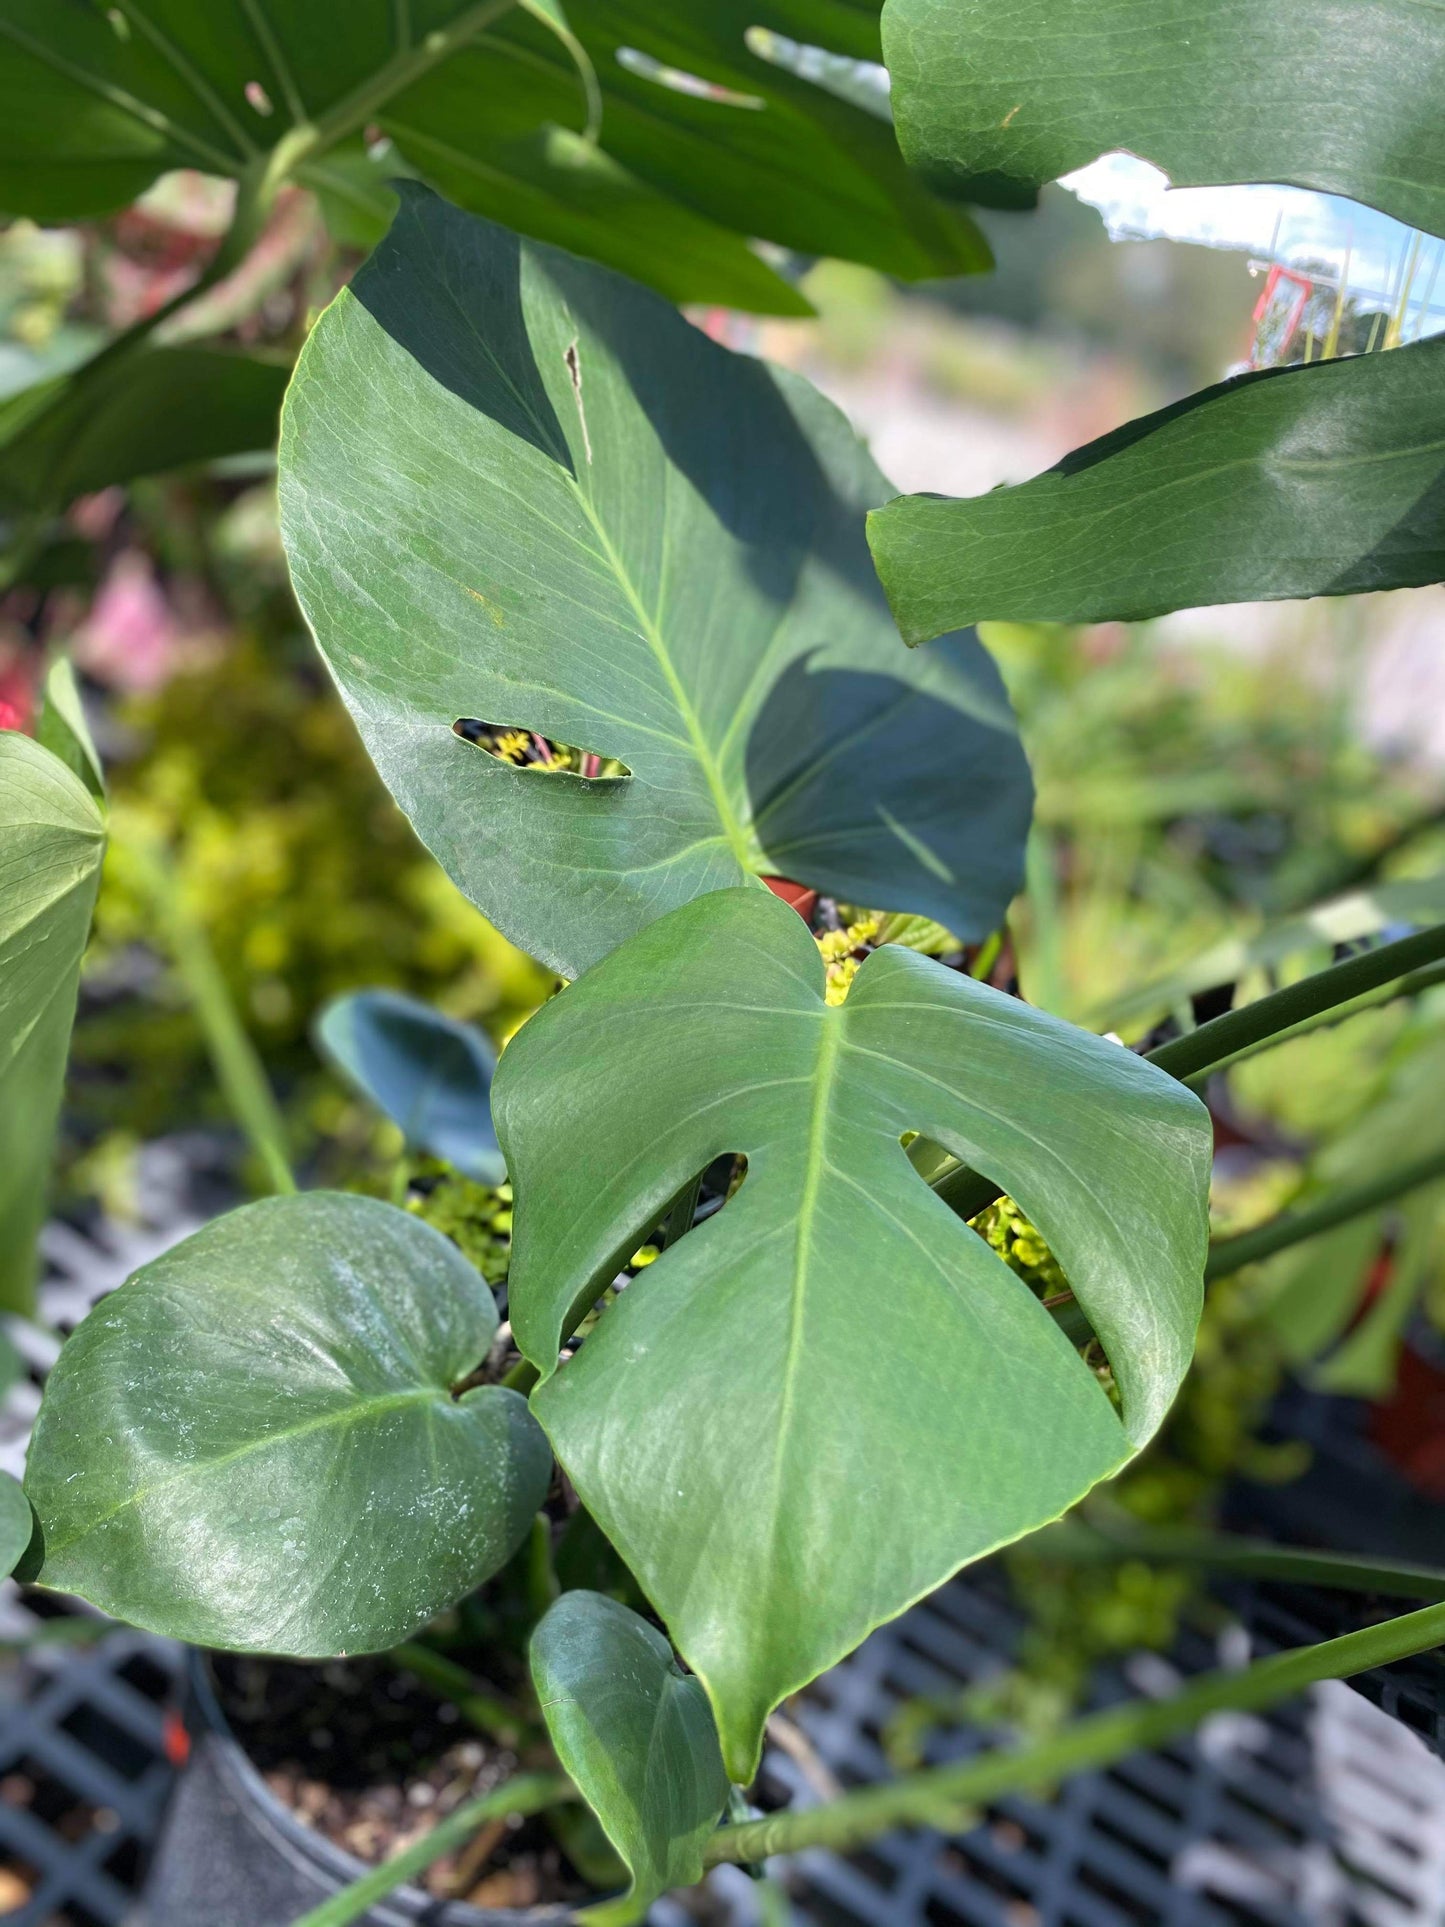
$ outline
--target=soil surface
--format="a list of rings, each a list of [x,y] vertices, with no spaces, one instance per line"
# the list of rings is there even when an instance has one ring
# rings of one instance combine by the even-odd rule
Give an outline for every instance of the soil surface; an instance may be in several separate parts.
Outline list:
[[[456,1706],[381,1657],[307,1664],[217,1654],[210,1662],[218,1699],[238,1739],[273,1792],[305,1825],[367,1864],[377,1864],[419,1839],[464,1802],[501,1784],[520,1769],[519,1757],[466,1722]],[[436,1861],[418,1883],[435,1897],[462,1900],[479,1907],[520,1908],[593,1896],[540,1816],[519,1823],[499,1822],[480,1831],[463,1850]]]

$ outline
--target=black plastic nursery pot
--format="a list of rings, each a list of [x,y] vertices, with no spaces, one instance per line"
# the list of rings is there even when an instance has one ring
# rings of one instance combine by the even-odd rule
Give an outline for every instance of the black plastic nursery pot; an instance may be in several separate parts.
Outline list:
[[[287,1927],[370,1869],[303,1823],[270,1789],[227,1722],[212,1685],[205,1655],[192,1653],[187,1668],[190,1755],[169,1805],[134,1927]],[[572,1906],[552,1904],[522,1909],[481,1909],[465,1903],[440,1900],[414,1887],[402,1887],[361,1917],[360,1927],[405,1927],[406,1923],[425,1922],[427,1927],[563,1927],[577,1918]]]

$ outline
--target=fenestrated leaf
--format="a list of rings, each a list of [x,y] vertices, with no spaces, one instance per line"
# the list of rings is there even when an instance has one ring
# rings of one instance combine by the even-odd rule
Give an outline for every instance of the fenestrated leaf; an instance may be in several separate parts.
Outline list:
[[[550,1607],[532,1635],[530,1650],[532,1676],[547,1727],[560,1762],[596,1814],[633,1877],[629,1894],[586,1910],[581,1917],[599,1927],[618,1927],[638,1919],[653,1899],[670,1887],[692,1885],[703,1877],[702,1846],[717,1823],[730,1790],[712,1714],[702,1687],[679,1667],[667,1640],[637,1613],[597,1592],[567,1592]]]
[[[289,372],[287,365],[241,354],[190,347],[138,348],[121,351],[7,399],[0,407],[0,509],[34,509],[60,506],[80,494],[163,471],[272,447]]]
[[[1175,186],[1245,182],[1285,183],[1345,195],[1435,233],[1445,233],[1445,20],[1437,7],[1400,0],[1344,0],[1302,9],[1282,0],[1264,0],[1244,13],[1228,0],[1039,0],[886,0],[882,31],[900,143],[910,161],[973,198],[1005,206],[1030,204],[1038,187],[1115,149],[1127,149],[1166,170]]]
[[[39,1583],[80,1594],[119,1618],[199,1645],[317,1656],[389,1648],[495,1572],[520,1545],[548,1485],[551,1457],[522,1397],[496,1385],[455,1392],[484,1358],[499,1320],[489,1289],[452,1244],[412,1216],[365,1197],[319,1192],[262,1201],[230,1213],[144,1267],[79,1325],[49,1378],[29,1455],[26,1488],[44,1531]]]
[[[750,1779],[768,1710],[965,1562],[1048,1521],[1123,1463],[1155,1430],[1187,1365],[1200,1301],[1210,1136],[1207,1112],[1187,1091],[1123,1048],[1033,1010],[916,953],[886,946],[864,962],[842,1007],[826,1007],[819,951],[795,913],[764,893],[739,890],[708,895],[647,928],[534,1017],[501,1058],[493,1110],[518,1197],[509,1303],[515,1337],[544,1378],[532,1402],[585,1503],[633,1570],[711,1696],[731,1777]],[[918,1130],[1008,1189],[1045,1234],[1108,1353],[1123,1405],[1117,1410],[1040,1301],[917,1176],[899,1140]],[[559,1372],[558,1345],[689,1177],[726,1152],[747,1155],[747,1177],[735,1198],[632,1282]]]
[[[401,1129],[409,1146],[447,1160],[476,1182],[497,1185],[506,1175],[490,1115],[490,1089],[496,1058],[489,1041],[473,1027],[454,1021],[420,1001],[391,991],[369,990],[338,997],[321,1012],[316,1029],[317,1041],[330,1062]]]
[[[493,228],[412,187],[391,236],[312,331],[287,404],[282,445],[282,527],[300,602],[379,770],[422,837],[461,888],[514,940],[571,978],[642,924],[698,893],[777,873],[859,902],[931,915],[966,939],[995,927],[1018,880],[1030,799],[1027,770],[997,672],[974,636],[955,636],[920,658],[902,651],[867,555],[862,514],[889,491],[844,419],[801,379],[718,347],[652,294],[599,268]],[[619,761],[631,775],[600,779],[515,767],[455,734],[461,718],[533,732]]]
[[[22,734],[0,732],[0,1308],[27,1311],[33,1300],[36,1237],[44,1218],[51,1156],[77,995],[81,959],[87,943],[105,844],[105,823],[95,798],[57,756]]]
[[[19,1483],[7,1473],[0,1472],[0,1577],[8,1576],[27,1549],[32,1535],[34,1522],[29,1503]]]
[[[413,0],[410,6],[307,4],[261,7],[252,0],[168,0],[161,11],[125,0],[106,8],[79,0],[0,0],[0,208],[53,222],[120,208],[169,168],[251,177],[280,144],[301,176],[374,127],[468,207],[643,275],[672,297],[798,314],[808,304],[746,244],[750,235],[807,251],[839,253],[912,278],[986,268],[988,247],[968,216],[937,199],[905,166],[886,123],[751,52],[746,35],[759,27],[878,58],[877,0],[840,8],[835,0],[709,0],[680,9],[662,0],[588,0],[563,12],[554,0]],[[546,140],[549,130],[581,136],[600,120],[601,150],[569,155],[580,192]],[[622,62],[623,51],[642,54],[664,78],[645,78]]]
[[[960,623],[989,619],[1084,621],[1145,618],[1178,608],[1241,601],[1347,594],[1431,583],[1445,577],[1445,338],[1433,338],[1394,351],[1243,375],[1203,391],[1088,444],[1031,481],[965,500],[904,496],[869,517],[869,535],[878,569],[906,640],[917,643]]]

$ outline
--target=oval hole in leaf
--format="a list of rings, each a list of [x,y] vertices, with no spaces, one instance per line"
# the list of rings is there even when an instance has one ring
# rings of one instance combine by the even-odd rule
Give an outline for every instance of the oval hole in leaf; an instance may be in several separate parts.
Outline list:
[[[581,776],[588,780],[629,780],[633,772],[619,759],[573,745],[565,744],[524,727],[491,723],[472,718],[458,718],[452,725],[454,734],[501,762],[537,773]]]

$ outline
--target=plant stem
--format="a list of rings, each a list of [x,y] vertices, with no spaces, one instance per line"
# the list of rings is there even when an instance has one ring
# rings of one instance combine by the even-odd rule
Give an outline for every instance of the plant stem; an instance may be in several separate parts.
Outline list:
[[[148,890],[162,930],[189,996],[219,1083],[231,1111],[263,1165],[273,1190],[286,1195],[297,1191],[287,1152],[285,1125],[258,1056],[241,1019],[202,925],[186,904],[168,856],[154,842],[142,848],[137,841],[129,853]]]
[[[1211,1247],[1205,1270],[1206,1280],[1233,1274],[1247,1264],[1258,1262],[1296,1244],[1334,1228],[1427,1183],[1445,1176],[1445,1150],[1438,1151],[1361,1185],[1333,1193],[1309,1208],[1285,1213],[1248,1232],[1218,1242]]]
[[[1265,1040],[1273,1040],[1304,1021],[1348,1002],[1360,995],[1445,958],[1445,927],[1444,923],[1361,954],[1203,1024],[1184,1037],[1174,1039],[1148,1053],[1148,1060],[1178,1079],[1193,1079]]]
[[[1358,1555],[1282,1546],[1238,1535],[1185,1527],[1154,1526],[1115,1514],[1103,1523],[1070,1519],[1042,1529],[1023,1548],[1044,1558],[1083,1564],[1106,1564],[1138,1558],[1164,1564],[1198,1565],[1252,1577],[1445,1602],[1445,1570],[1416,1565],[1382,1562]]]
[[[516,1747],[527,1734],[527,1723],[519,1711],[483,1689],[468,1670],[451,1659],[418,1641],[410,1641],[393,1648],[391,1655],[396,1664],[447,1697],[469,1722],[506,1747]]]
[[[722,1828],[706,1844],[704,1863],[760,1861],[774,1854],[819,1847],[845,1852],[900,1826],[955,1825],[962,1813],[1013,1792],[1042,1790],[1079,1771],[1106,1765],[1137,1751],[1159,1746],[1215,1712],[1260,1710],[1292,1697],[1313,1683],[1363,1672],[1436,1647],[1445,1639],[1445,1604],[1436,1604],[1345,1636],[1272,1656],[1240,1671],[1210,1673],[1173,1698],[1160,1702],[1135,1702],[1080,1719],[1046,1742],[1016,1750],[992,1752],[960,1764],[918,1771],[885,1785],[855,1792],[832,1804]]]
[[[1334,1007],[1323,1010],[1281,1031],[1191,1074],[1183,1080],[1192,1087],[1204,1083],[1209,1077],[1317,1030],[1345,1022],[1357,1014],[1398,1000],[1416,996],[1445,982],[1445,962],[1414,971],[1399,979]]]
[[[569,1781],[557,1775],[529,1775],[516,1778],[458,1808],[422,1838],[297,1919],[291,1927],[348,1927],[390,1894],[444,1856],[462,1846],[486,1822],[496,1819],[530,1815],[577,1797]]]

